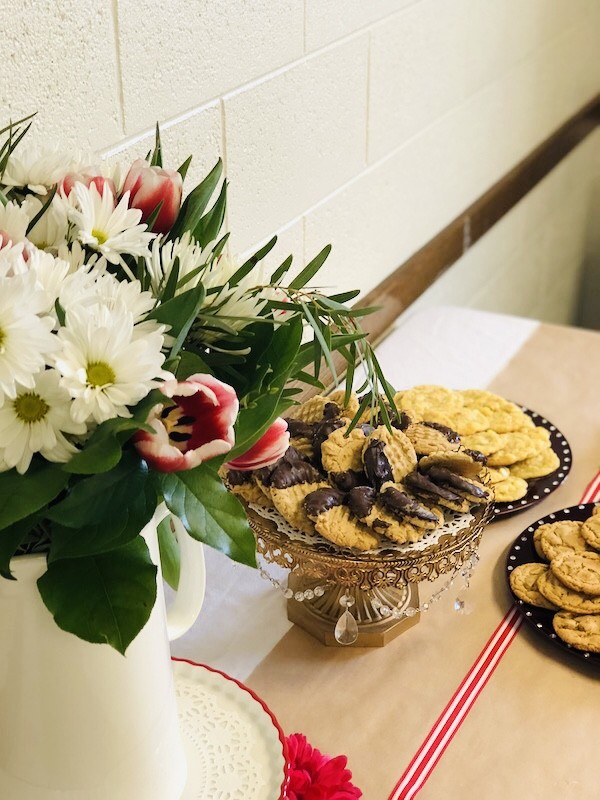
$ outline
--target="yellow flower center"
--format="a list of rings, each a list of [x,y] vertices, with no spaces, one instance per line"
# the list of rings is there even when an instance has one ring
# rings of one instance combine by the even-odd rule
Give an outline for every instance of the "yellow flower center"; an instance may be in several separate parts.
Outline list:
[[[97,387],[102,387],[114,383],[116,379],[115,373],[108,363],[104,362],[92,362],[87,365],[87,381],[90,386]]]
[[[98,245],[102,245],[105,244],[108,238],[107,234],[102,231],[98,229],[92,229],[92,236],[96,238]]]
[[[17,416],[23,423],[35,423],[41,421],[45,417],[49,410],[49,406],[39,394],[32,392],[28,392],[17,397],[13,404],[14,409]]]
[[[4,345],[6,337],[6,335],[4,331],[0,327],[0,353],[1,355],[4,351]]]

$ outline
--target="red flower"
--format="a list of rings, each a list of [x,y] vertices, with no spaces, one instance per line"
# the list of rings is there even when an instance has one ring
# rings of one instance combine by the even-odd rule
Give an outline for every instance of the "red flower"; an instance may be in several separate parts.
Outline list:
[[[280,459],[289,447],[289,435],[287,422],[279,416],[272,424],[265,433],[250,449],[227,464],[228,468],[244,471],[257,469],[271,465]]]
[[[287,741],[290,765],[290,778],[287,794],[287,800],[355,800],[362,797],[362,792],[350,782],[353,774],[346,768],[347,760],[346,756],[339,756],[332,758],[324,755],[308,743],[304,735],[296,733],[287,737]]]
[[[183,181],[180,174],[176,171],[150,166],[142,159],[137,159],[132,165],[126,177],[123,187],[123,193],[130,192],[129,199],[129,206],[142,210],[142,221],[146,221],[162,201],[162,205],[157,218],[152,227],[152,231],[156,233],[167,233],[173,225],[178,215],[181,205]]]
[[[116,198],[116,189],[113,181],[101,175],[92,175],[81,173],[68,173],[59,184],[59,192],[68,198],[75,183],[82,183],[89,188],[92,184],[95,185],[98,192],[102,197],[104,186],[107,185],[112,194],[113,198]]]
[[[235,391],[232,387],[207,374],[195,374],[181,382],[174,380],[163,383],[160,390],[175,402],[165,405],[159,404],[152,409],[148,421],[155,433],[139,430],[134,437],[135,447],[150,467],[162,472],[171,472],[192,469],[205,461],[230,451],[234,443],[234,433],[233,426],[237,416],[239,405]]]

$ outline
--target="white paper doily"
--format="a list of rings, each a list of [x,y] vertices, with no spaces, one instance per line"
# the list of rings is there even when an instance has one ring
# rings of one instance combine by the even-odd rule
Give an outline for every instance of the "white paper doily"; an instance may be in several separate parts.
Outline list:
[[[445,515],[444,523],[435,529],[427,532],[417,542],[401,544],[387,540],[379,547],[366,551],[362,551],[360,555],[375,555],[396,552],[401,557],[411,554],[418,555],[428,547],[437,543],[443,535],[457,535],[471,524],[474,518],[470,512],[460,513],[445,509]],[[316,541],[342,554],[353,556],[357,554],[346,548],[342,548],[334,545],[316,532],[306,533],[295,528],[282,517],[277,510],[248,503],[249,507],[260,516],[274,522],[279,532],[284,534],[292,541],[297,541],[309,546]]]
[[[274,718],[258,698],[240,684],[221,673],[202,666],[174,660],[173,667],[181,730],[188,766],[188,779],[182,800],[279,800],[285,783],[286,765],[282,740],[283,735]]]

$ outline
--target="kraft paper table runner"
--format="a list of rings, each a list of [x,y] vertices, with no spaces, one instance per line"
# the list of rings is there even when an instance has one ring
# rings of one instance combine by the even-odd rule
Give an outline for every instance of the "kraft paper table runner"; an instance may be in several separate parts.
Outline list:
[[[347,753],[357,783],[368,800],[385,800],[430,728],[512,602],[505,585],[504,562],[507,549],[519,532],[534,520],[555,509],[575,504],[600,463],[600,373],[587,365],[600,363],[600,335],[591,332],[541,325],[492,384],[490,388],[534,408],[558,425],[573,447],[574,463],[569,480],[541,505],[489,528],[482,541],[480,564],[473,577],[471,592],[472,614],[463,616],[453,612],[451,592],[410,631],[379,651],[325,649],[302,631],[293,628],[264,660],[246,682],[270,703],[286,731],[301,730],[324,751]],[[560,655],[529,631],[522,629],[418,797],[431,799],[485,796],[489,800],[521,797],[525,790],[530,800],[593,796],[598,778],[592,722],[600,705],[600,677]]]

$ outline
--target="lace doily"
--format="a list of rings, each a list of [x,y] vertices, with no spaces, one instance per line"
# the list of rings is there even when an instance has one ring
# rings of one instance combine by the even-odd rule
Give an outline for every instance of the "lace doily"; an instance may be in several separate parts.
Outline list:
[[[444,523],[437,528],[427,533],[418,542],[401,544],[387,540],[383,546],[362,552],[361,556],[372,556],[396,553],[400,556],[418,555],[430,547],[437,544],[442,537],[455,535],[469,526],[474,518],[470,512],[462,513],[447,511]],[[300,531],[289,524],[276,510],[249,503],[247,505],[258,515],[275,523],[278,531],[293,541],[299,542],[310,547],[316,545],[317,549],[322,549],[326,548],[339,555],[346,555],[356,558],[356,552],[334,545],[316,532],[310,534]]]
[[[263,705],[250,692],[220,673],[181,661],[173,661],[173,665],[181,731],[188,764],[188,779],[182,800],[276,800],[281,797],[286,770],[281,731]]]

